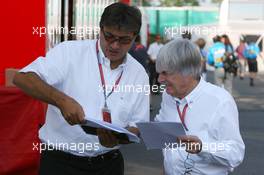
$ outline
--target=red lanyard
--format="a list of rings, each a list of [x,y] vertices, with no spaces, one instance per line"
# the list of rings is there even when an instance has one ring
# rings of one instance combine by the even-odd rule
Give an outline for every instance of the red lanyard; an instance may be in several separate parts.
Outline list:
[[[188,130],[187,126],[186,128],[185,119],[184,121],[186,113],[186,111],[188,106],[188,102],[184,107],[182,112],[181,112],[178,104],[176,103],[178,114],[182,123],[182,124],[187,132]]]
[[[107,107],[107,105],[106,101],[109,96],[113,93],[116,87],[119,83],[121,79],[123,73],[123,69],[120,75],[116,81],[115,80],[115,84],[108,95],[106,95],[106,88],[104,75],[102,67],[102,65],[99,61],[99,57],[98,56],[99,52],[98,39],[96,43],[96,48],[98,63],[99,70],[100,74],[101,82],[103,87],[104,93],[105,103],[105,107]]]

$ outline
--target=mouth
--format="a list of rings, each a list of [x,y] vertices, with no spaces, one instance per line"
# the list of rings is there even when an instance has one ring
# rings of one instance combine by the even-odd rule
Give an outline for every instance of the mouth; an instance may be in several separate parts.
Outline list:
[[[166,86],[169,86],[167,82],[163,81],[165,82],[160,82],[160,86],[161,85],[166,88],[168,87]]]
[[[169,92],[173,90],[173,87],[171,85],[167,84],[165,86],[167,92]]]
[[[167,88],[165,89],[171,89],[173,87],[169,85],[164,86]]]
[[[114,50],[109,49],[109,53],[112,55],[116,55],[120,53],[118,52],[120,51]]]

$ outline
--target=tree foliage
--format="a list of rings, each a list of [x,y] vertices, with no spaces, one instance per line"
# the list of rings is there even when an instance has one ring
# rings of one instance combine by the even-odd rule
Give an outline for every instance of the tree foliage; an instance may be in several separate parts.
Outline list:
[[[224,0],[212,0],[212,3],[220,3]]]
[[[199,6],[199,2],[196,0],[162,0],[161,2],[163,6]]]

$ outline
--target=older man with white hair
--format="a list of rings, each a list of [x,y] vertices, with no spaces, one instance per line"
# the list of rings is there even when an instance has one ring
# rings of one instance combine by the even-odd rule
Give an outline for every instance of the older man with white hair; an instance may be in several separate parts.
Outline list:
[[[187,134],[174,139],[179,147],[168,149],[163,149],[164,163],[165,174],[170,175],[194,174],[215,175],[225,175],[239,165],[242,161],[244,156],[245,146],[241,137],[239,129],[238,112],[236,104],[232,96],[224,89],[204,81],[201,77],[201,57],[198,48],[192,43],[185,39],[178,39],[170,42],[163,47],[158,55],[156,62],[156,70],[160,73],[158,81],[166,85],[166,90],[163,94],[161,108],[155,120],[162,122],[181,122]],[[180,147],[183,143],[185,147]]]

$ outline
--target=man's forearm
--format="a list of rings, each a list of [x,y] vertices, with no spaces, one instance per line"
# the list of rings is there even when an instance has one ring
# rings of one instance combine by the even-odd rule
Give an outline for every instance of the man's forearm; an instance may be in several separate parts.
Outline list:
[[[17,73],[14,78],[13,82],[16,86],[20,88],[27,94],[35,98],[45,102],[49,104],[55,105],[55,106],[59,107],[61,102],[62,102],[69,97],[55,88],[51,86],[45,82],[36,74],[32,72],[28,72],[30,73]]]

